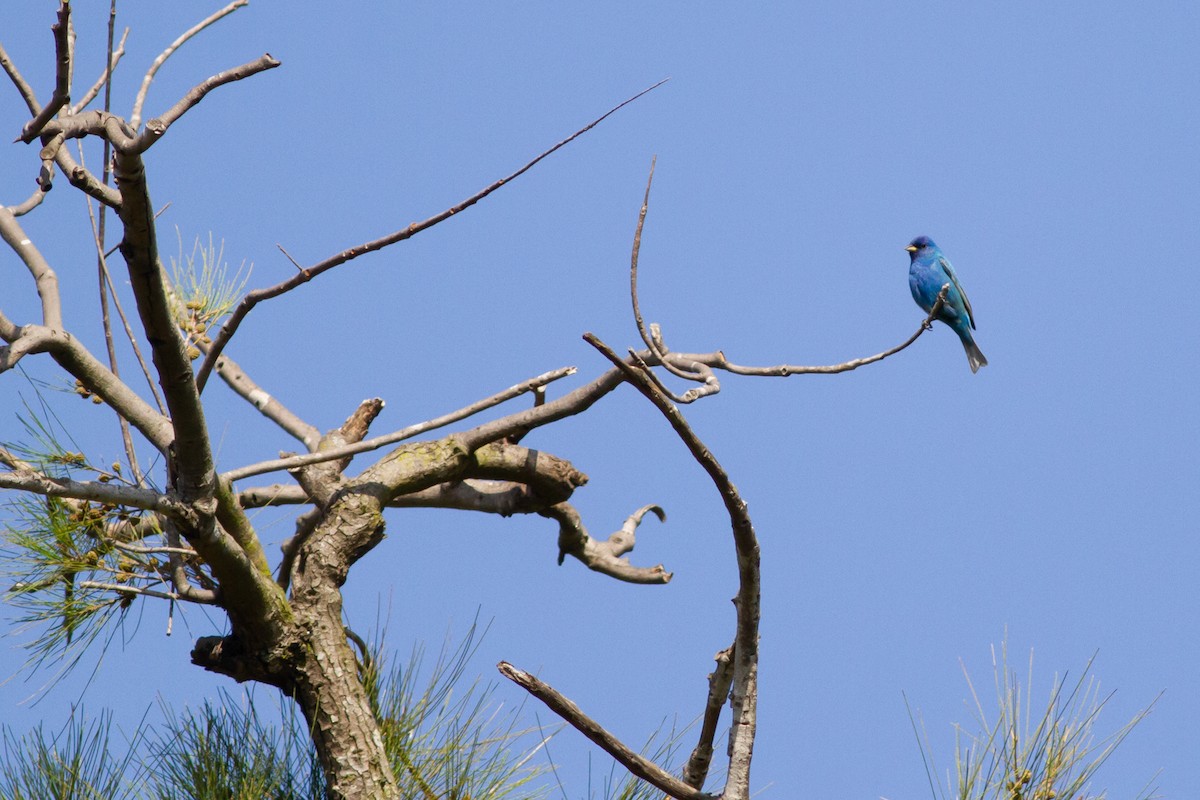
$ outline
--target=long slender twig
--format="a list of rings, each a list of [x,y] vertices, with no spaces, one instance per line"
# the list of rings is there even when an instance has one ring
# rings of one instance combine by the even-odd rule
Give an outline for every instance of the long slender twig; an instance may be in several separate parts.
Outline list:
[[[934,305],[915,333],[901,344],[877,354],[832,365],[816,366],[783,365],[760,367],[739,366],[722,359],[720,363],[712,365],[735,374],[750,376],[776,376],[781,377],[804,374],[833,374],[850,371],[862,366],[880,361],[898,353],[910,346],[924,333],[931,329],[931,325],[943,307],[950,284],[946,284],[942,288]]]
[[[566,367],[543,374],[458,410],[421,423],[408,426],[398,431],[354,444],[319,452],[262,462],[235,469],[223,474],[222,479],[232,482],[256,475],[275,471],[295,469],[304,466],[334,460],[394,444],[422,433],[454,423],[527,392],[574,373],[576,368]]]
[[[177,592],[166,592],[139,587],[127,584],[107,583],[85,580],[79,582],[78,587],[85,589],[92,589],[110,591],[119,594],[141,596],[178,601],[204,602]]]
[[[114,49],[113,44],[113,24],[115,20],[115,14],[110,8],[110,23],[109,54],[108,65],[102,74],[77,103],[71,107],[71,114],[80,113],[97,95],[102,88],[106,90],[105,110],[110,110],[109,97],[110,75],[125,54],[125,46],[130,30],[127,26],[123,32],[119,42]]]
[[[660,767],[632,750],[594,720],[585,714],[577,705],[547,684],[530,674],[502,660],[496,665],[500,673],[529,692],[574,727],[607,752],[634,775],[674,798],[681,800],[715,800],[714,796],[687,785]]]
[[[94,211],[89,198],[86,203],[93,234],[94,244],[97,254],[98,297],[100,302],[102,327],[110,368],[115,376],[120,376],[109,307],[109,277],[104,250],[107,216],[107,207],[100,203],[98,211]],[[108,113],[111,109],[111,79],[113,70],[121,56],[114,51],[116,0],[110,0],[109,20],[108,25],[106,66],[102,77],[78,106],[79,111],[98,93],[100,87],[104,88],[103,110]],[[143,479],[128,421],[118,412],[117,418],[127,462],[136,483],[141,486]],[[104,139],[102,155],[102,183],[109,184],[111,143]],[[125,329],[140,362],[144,373],[148,374],[135,339],[126,321]],[[120,53],[123,54],[125,41],[128,34],[128,27],[121,39]],[[79,146],[80,164],[84,163],[83,146],[81,142]],[[123,322],[124,314],[119,310]],[[150,382],[152,393],[154,385]],[[113,299],[117,299],[114,290]]]
[[[113,304],[123,325],[127,337],[151,394],[160,413],[165,413],[164,404],[143,353],[116,290],[110,271],[107,266],[107,257],[110,253],[105,253],[101,265],[109,294],[113,300]]]
[[[311,280],[320,274],[361,256],[407,239],[442,222],[474,205],[503,186],[519,177],[541,161],[595,127],[617,111],[663,84],[665,80],[659,82],[624,101],[542,153],[511,174],[498,180],[457,204],[421,222],[414,222],[404,228],[382,237],[347,249],[310,267],[303,269],[288,279],[273,286],[252,291],[245,296],[214,338],[213,344],[196,377],[197,385],[202,392],[216,360],[249,312],[259,303],[279,296]]]
[[[249,0],[237,0],[217,11],[182,34],[167,47],[152,63],[144,77],[140,88],[135,99],[130,118],[131,125],[135,131],[140,124],[142,111],[150,86],[159,70],[170,56],[181,46],[206,28],[238,9],[248,4]]]
[[[653,157],[643,200],[640,209],[632,248],[630,274],[630,285],[631,299],[636,327],[645,345],[668,371],[677,376],[689,380],[697,380],[696,376],[679,368],[670,361],[663,358],[665,350],[659,346],[659,342],[648,333],[641,313],[638,288],[638,267],[640,248],[657,158]],[[676,399],[668,389],[660,383],[659,388],[678,402],[682,399]]]

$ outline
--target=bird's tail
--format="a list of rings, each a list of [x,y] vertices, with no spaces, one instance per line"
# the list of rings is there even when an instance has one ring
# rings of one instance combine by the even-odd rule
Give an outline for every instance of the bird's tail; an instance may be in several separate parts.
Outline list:
[[[980,367],[985,366],[989,363],[986,358],[975,343],[970,336],[961,338],[972,372],[976,373]]]

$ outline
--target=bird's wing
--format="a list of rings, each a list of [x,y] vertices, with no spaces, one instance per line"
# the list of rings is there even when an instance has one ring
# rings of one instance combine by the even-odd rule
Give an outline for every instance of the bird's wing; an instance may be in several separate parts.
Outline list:
[[[958,292],[968,316],[968,320],[972,329],[975,329],[974,314],[970,302],[957,277],[949,261],[944,256],[940,256],[939,259],[940,264],[949,278],[953,286]]]

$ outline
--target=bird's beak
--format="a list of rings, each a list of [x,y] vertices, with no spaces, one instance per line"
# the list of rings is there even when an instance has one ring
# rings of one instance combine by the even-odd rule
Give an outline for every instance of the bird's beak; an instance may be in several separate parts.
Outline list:
[[[910,245],[903,248],[907,251],[911,253],[916,252],[918,248],[914,245]]]

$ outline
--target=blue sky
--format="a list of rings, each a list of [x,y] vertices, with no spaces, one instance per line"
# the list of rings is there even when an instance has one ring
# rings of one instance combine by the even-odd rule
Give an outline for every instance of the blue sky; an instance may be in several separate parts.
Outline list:
[[[747,498],[763,548],[761,723],[753,774],[763,797],[921,798],[929,792],[901,693],[921,710],[939,759],[951,761],[953,722],[969,723],[960,658],[979,686],[991,687],[990,647],[1007,637],[1018,664],[1035,650],[1034,698],[1045,698],[1054,672],[1076,674],[1097,650],[1095,672],[1113,696],[1099,727],[1113,730],[1163,692],[1159,705],[1099,774],[1114,798],[1131,795],[1155,776],[1164,797],[1200,797],[1197,612],[1197,317],[1200,198],[1200,8],[1190,3],[916,3],[697,4],[427,3],[286,3],[257,0],[182,48],[158,76],[146,108],[152,117],[209,74],[271,52],[283,67],[212,93],[146,156],[165,249],[214,234],[232,265],[254,263],[250,286],[271,285],[292,273],[276,242],[307,264],[440,211],[513,169],[628,96],[667,76],[671,80],[481,204],[408,242],[354,262],[254,311],[227,351],[261,384],[322,430],[336,426],[364,396],[387,400],[378,434],[438,415],[557,366],[578,365],[577,385],[605,367],[579,334],[592,330],[619,350],[637,342],[628,302],[628,253],[651,156],[659,158],[641,257],[643,311],[676,350],[721,350],[740,364],[826,364],[877,352],[908,337],[922,317],[908,294],[906,242],[930,234],[952,260],[977,312],[977,340],[991,365],[972,376],[956,337],[941,325],[898,357],[847,375],[759,379],[722,377],[723,390],[686,413]],[[592,479],[573,499],[596,535],[615,529],[632,509],[656,501],[669,520],[646,522],[632,559],[676,572],[669,587],[629,587],[556,560],[555,529],[546,519],[495,519],[442,512],[394,513],[385,544],[355,570],[347,591],[352,624],[368,629],[386,607],[395,648],[465,630],[476,612],[493,623],[475,665],[485,677],[500,658],[539,673],[633,744],[667,720],[698,714],[712,655],[732,640],[733,547],[719,498],[653,407],[626,386],[582,417],[535,433],[525,443],[570,459]],[[160,697],[181,706],[236,687],[189,667],[190,642],[221,627],[194,610],[164,638],[165,609],[149,604],[104,658],[84,699],[90,709],[114,706],[130,726]],[[24,224],[60,273],[70,329],[100,352],[87,218],[80,197],[63,182]],[[114,88],[114,108],[126,114],[145,68],[163,47],[217,4],[120,1],[119,24],[134,28]],[[223,470],[297,446],[217,384],[206,395]],[[21,3],[4,10],[2,42],[44,99],[52,83],[51,3]],[[0,684],[0,716],[18,728],[59,721],[78,698],[86,669],[30,706],[39,678]],[[101,463],[121,454],[109,412],[65,397],[61,413]],[[0,203],[19,203],[32,187],[37,152],[18,143],[0,148]],[[103,8],[79,4],[78,85],[88,85],[102,65]],[[22,265],[0,252],[3,311],[18,322],[35,320],[36,296]],[[567,732],[553,746],[570,797],[585,797],[590,744]],[[0,378],[0,440],[21,438],[15,415],[30,386],[11,372]],[[1,89],[0,114],[12,139],[26,117],[15,90]],[[23,657],[12,637],[0,644],[0,675],[14,674]],[[270,548],[290,534],[287,518],[261,517]],[[48,363],[26,360],[31,376],[52,377]],[[522,692],[505,684],[497,696],[517,704]]]

